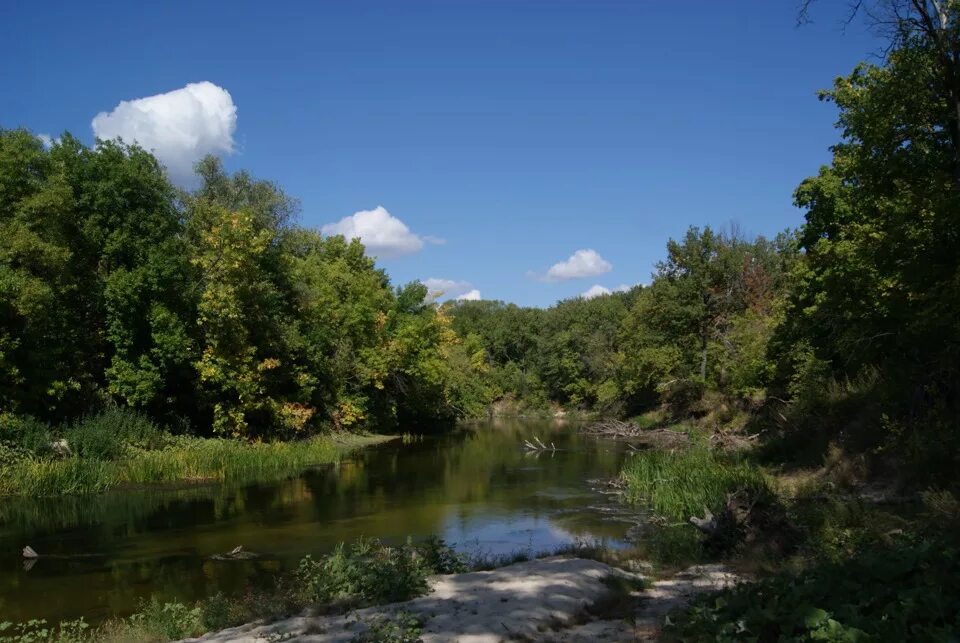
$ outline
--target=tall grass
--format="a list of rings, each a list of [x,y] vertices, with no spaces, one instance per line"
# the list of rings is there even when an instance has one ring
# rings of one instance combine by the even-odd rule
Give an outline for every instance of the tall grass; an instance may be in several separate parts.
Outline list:
[[[702,514],[705,506],[716,513],[722,507],[728,494],[740,491],[759,493],[772,493],[771,482],[760,469],[732,455],[715,452],[705,447],[697,447],[689,450],[673,452],[652,451],[638,453],[625,465],[622,476],[627,485],[627,500],[646,504],[657,514],[671,520],[686,520],[689,516]]]
[[[226,439],[172,438],[168,444],[158,449],[128,447],[120,458],[109,460],[93,457],[72,456],[62,459],[42,457],[27,457],[0,467],[0,495],[50,496],[55,495],[97,493],[116,488],[167,483],[202,482],[261,481],[295,474],[312,466],[334,462],[348,450],[375,442],[382,438],[346,435],[337,437],[321,436],[300,442],[250,443]]]

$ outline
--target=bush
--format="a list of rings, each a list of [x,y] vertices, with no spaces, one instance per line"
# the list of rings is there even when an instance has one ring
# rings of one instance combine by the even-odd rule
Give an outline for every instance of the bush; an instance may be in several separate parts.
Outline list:
[[[433,574],[455,574],[469,571],[469,561],[466,555],[458,553],[441,538],[436,535],[432,535],[416,545],[416,551],[422,559],[424,564]]]
[[[343,543],[339,544],[331,554],[318,561],[307,555],[301,562],[297,572],[297,578],[309,598],[320,603],[340,600],[365,603],[382,603],[406,600],[424,593],[427,588],[426,577],[430,571],[417,551],[409,544],[394,548],[383,545],[379,540],[361,538],[348,549]]]
[[[742,585],[701,599],[685,614],[673,619],[666,629],[667,640],[698,641],[847,641],[868,640],[891,641],[921,640],[938,641],[954,640],[960,630],[960,553],[954,548],[938,542],[919,543],[901,542],[894,545],[872,547],[845,561],[827,563],[799,575],[783,574],[752,584]]]
[[[112,407],[94,415],[84,417],[67,428],[64,435],[71,450],[78,456],[89,459],[114,460],[123,455],[129,447],[147,449],[160,447],[167,434],[145,416],[131,410],[117,407]]]
[[[29,416],[17,416],[10,414],[0,414],[0,443],[5,443],[11,448],[19,449],[30,455],[39,456],[49,455],[52,451],[51,443],[54,439],[53,434],[49,425]]]
[[[367,630],[357,635],[352,639],[351,643],[420,643],[423,626],[422,621],[414,615],[405,611],[399,611],[391,618],[383,617],[375,620],[363,621],[367,626]]]
[[[115,639],[122,639],[129,635],[128,640],[148,640],[153,637],[163,640],[178,640],[199,635],[205,632],[201,607],[190,607],[181,603],[163,603],[154,596],[150,601],[142,604],[139,611],[114,628],[107,627]]]
[[[14,625],[9,622],[0,622],[0,642],[7,643],[84,643],[90,639],[89,625],[82,619],[76,621],[62,622],[58,628],[50,627],[45,620],[37,619]]]

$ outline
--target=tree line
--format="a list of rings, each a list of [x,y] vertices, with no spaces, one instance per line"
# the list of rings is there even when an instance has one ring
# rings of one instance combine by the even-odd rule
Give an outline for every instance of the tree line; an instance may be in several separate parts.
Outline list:
[[[488,302],[463,302],[452,306],[453,326],[463,336],[477,335],[488,349],[494,385],[519,397],[588,406],[627,416],[658,407],[675,416],[707,416],[718,409],[797,444],[835,440],[887,459],[904,458],[926,471],[955,472],[960,452],[960,177],[960,92],[960,6],[952,2],[888,2],[880,26],[891,42],[883,61],[861,64],[818,96],[837,107],[840,139],[832,148],[833,161],[799,184],[794,196],[806,219],[801,227],[770,239],[692,227],[682,239],[670,241],[649,286],[593,299],[566,301],[544,311]]]
[[[425,302],[426,288],[417,282],[396,289],[356,240],[325,236],[295,224],[296,203],[273,184],[240,172],[230,176],[213,157],[199,163],[200,188],[189,192],[173,188],[154,156],[138,147],[103,140],[88,148],[68,134],[48,148],[24,129],[0,131],[0,411],[8,417],[20,415],[58,423],[115,403],[169,424],[190,426],[192,431],[250,438],[299,436],[330,428],[349,430],[442,422],[476,411],[462,400],[474,363],[441,311]]]
[[[199,163],[200,188],[189,192],[172,188],[154,157],[138,147],[103,140],[90,149],[67,134],[48,148],[25,130],[0,131],[0,411],[58,422],[108,404],[129,406],[168,423],[189,423],[195,431],[247,437],[290,437],[326,429],[384,428],[478,416],[496,400],[511,399],[528,408],[574,407],[626,417],[659,408],[671,415],[710,416],[720,424],[755,423],[768,430],[854,439],[878,453],[896,449],[950,468],[960,452],[960,193],[955,58],[945,44],[958,42],[956,8],[941,22],[899,20],[884,61],[860,65],[819,96],[837,106],[839,137],[831,162],[798,186],[794,202],[806,212],[803,226],[770,239],[697,226],[669,243],[649,285],[591,299],[573,298],[544,310],[491,301],[431,304],[419,282],[396,288],[356,242],[297,226],[296,203],[273,184],[240,172],[231,176],[212,158]]]

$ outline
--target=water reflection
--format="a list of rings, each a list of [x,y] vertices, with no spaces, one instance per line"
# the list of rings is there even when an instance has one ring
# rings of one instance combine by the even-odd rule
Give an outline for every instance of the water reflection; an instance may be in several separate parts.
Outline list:
[[[628,525],[609,513],[610,501],[592,490],[586,480],[616,475],[623,453],[618,445],[580,436],[568,426],[542,422],[481,423],[452,434],[408,445],[393,441],[334,464],[279,483],[116,493],[84,498],[6,499],[0,505],[0,620],[87,618],[91,621],[134,610],[139,599],[153,594],[190,601],[220,590],[237,591],[292,566],[303,554],[326,552],[338,542],[372,535],[393,541],[436,533],[466,549],[502,554],[520,548],[545,549],[576,539],[621,540]],[[264,554],[260,560],[241,562],[215,562],[206,557],[242,544],[246,549]],[[556,453],[525,454],[522,439],[535,435],[557,444]],[[41,558],[31,570],[24,570],[19,551],[26,544],[53,558]]]

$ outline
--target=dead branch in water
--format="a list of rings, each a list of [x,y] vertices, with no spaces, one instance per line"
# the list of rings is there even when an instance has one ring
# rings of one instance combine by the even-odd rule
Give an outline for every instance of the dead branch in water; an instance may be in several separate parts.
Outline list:
[[[535,444],[528,440],[524,440],[524,445],[527,450],[531,452],[537,452],[550,451],[554,452],[557,450],[553,442],[548,446],[541,441],[539,437],[535,436],[534,437]]]

